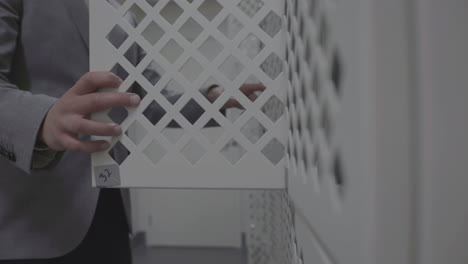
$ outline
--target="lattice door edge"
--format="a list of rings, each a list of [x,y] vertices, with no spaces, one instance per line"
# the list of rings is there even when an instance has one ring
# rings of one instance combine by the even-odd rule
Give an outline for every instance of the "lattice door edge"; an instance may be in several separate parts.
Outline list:
[[[140,107],[136,109],[115,109],[94,115],[93,120],[117,123],[123,127],[125,133],[122,137],[112,139],[112,148],[107,151],[93,155],[93,185],[100,187],[207,188],[243,188],[276,189],[285,187],[284,158],[287,125],[285,112],[286,84],[283,71],[284,63],[284,41],[282,1],[214,0],[163,0],[159,1],[133,0],[91,0],[90,15],[90,58],[92,71],[113,71],[125,80],[119,91],[137,92],[143,99]],[[260,82],[267,88],[254,102],[244,96],[239,88],[245,83]],[[219,111],[229,98],[234,98],[241,103],[244,109],[233,119]],[[209,102],[203,93],[207,87],[214,84],[222,86],[225,92],[213,103]],[[250,133],[252,127],[256,127],[256,133]]]

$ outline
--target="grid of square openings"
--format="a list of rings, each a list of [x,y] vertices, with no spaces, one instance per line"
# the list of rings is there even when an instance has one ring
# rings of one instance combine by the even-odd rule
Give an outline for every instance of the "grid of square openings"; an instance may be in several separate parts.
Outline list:
[[[110,48],[115,49],[119,56],[112,70],[125,80],[122,90],[139,94],[143,100],[141,113],[131,114],[129,109],[122,108],[109,110],[108,116],[114,122],[122,125],[126,132],[119,144],[124,146],[130,157],[133,148],[143,149],[149,161],[156,165],[162,160],[170,149],[175,147],[190,164],[196,165],[213,146],[220,152],[231,165],[237,165],[248,151],[256,151],[275,166],[283,159],[286,143],[268,133],[285,114],[285,104],[273,84],[283,75],[283,60],[271,43],[281,41],[281,32],[283,23],[282,14],[272,9],[270,4],[260,0],[210,0],[198,1],[176,0],[161,1],[155,0],[101,0],[106,2],[123,18],[105,35]],[[243,107],[243,115],[233,121],[219,111],[229,99],[236,99]],[[253,101],[243,95],[241,87],[253,81],[267,86],[267,91],[258,95],[258,99]],[[221,85],[223,94],[214,102],[207,101],[206,88],[213,84]],[[256,135],[245,132],[249,126],[262,128]],[[218,133],[205,133],[212,126],[219,126]],[[227,149],[234,145],[238,150],[234,156]],[[253,74],[250,70],[253,66],[261,70]],[[199,134],[193,135],[193,126],[199,130]],[[235,135],[225,136],[232,130],[236,131]],[[255,55],[251,54],[253,44],[256,48]],[[157,136],[149,132],[160,131]],[[118,160],[122,165],[125,160]]]
[[[285,13],[288,35],[286,60],[288,64],[287,71],[289,86],[286,103],[289,115],[289,126],[290,130],[287,150],[290,167],[290,174],[301,178],[305,181],[316,185],[316,191],[323,187],[325,177],[329,177],[337,194],[345,196],[346,177],[336,131],[340,113],[340,106],[343,72],[343,65],[338,45],[332,37],[333,24],[327,8],[333,8],[329,0],[286,0],[285,5]]]

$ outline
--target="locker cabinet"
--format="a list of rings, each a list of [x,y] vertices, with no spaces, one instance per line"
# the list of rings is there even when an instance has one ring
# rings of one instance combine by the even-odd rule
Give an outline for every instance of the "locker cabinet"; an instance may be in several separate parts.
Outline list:
[[[468,59],[464,51],[468,38],[465,30],[467,1],[397,0],[158,0],[119,0],[112,5],[106,0],[95,0],[91,9],[91,66],[93,70],[123,69],[129,74],[120,91],[126,91],[136,83],[147,93],[140,108],[124,110],[126,118],[120,121],[127,132],[122,138],[111,139],[114,147],[126,149],[128,154],[123,158],[112,156],[111,150],[93,156],[94,184],[99,187],[209,188],[217,189],[264,189],[246,196],[249,203],[245,217],[249,264],[317,263],[393,264],[466,263],[466,243],[465,176],[467,129],[463,116],[466,111],[466,71]],[[263,83],[268,89],[253,103],[238,90],[243,83]],[[211,105],[199,90],[216,83],[225,89],[223,95]],[[124,54],[135,45],[148,53],[136,66]],[[238,99],[245,109],[224,112],[219,109],[231,97]],[[155,83],[150,83],[142,73],[150,64],[162,77]],[[151,104],[164,110],[164,115],[156,120],[147,118],[145,112]],[[114,45],[107,37],[112,30],[124,31],[126,38]],[[106,170],[121,175],[118,181],[106,183],[98,176]],[[190,105],[204,113],[197,119],[190,119],[182,110]],[[170,102],[160,93],[166,89],[184,94],[175,102]],[[111,113],[107,112],[93,116],[97,121],[113,122]],[[140,20],[127,16],[130,9]],[[148,31],[160,33],[147,35]]]

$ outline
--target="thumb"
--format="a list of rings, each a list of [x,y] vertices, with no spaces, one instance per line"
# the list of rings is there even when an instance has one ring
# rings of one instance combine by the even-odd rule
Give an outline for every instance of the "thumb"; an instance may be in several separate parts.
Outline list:
[[[110,72],[89,72],[84,75],[75,85],[75,86],[71,88],[69,92],[75,95],[84,95],[96,92],[97,91],[102,88],[118,88],[122,84],[122,80],[114,74]]]
[[[261,91],[262,92],[266,90],[266,88],[263,84],[259,83],[254,83],[256,84],[245,84],[239,89],[245,94],[249,94],[254,92]]]

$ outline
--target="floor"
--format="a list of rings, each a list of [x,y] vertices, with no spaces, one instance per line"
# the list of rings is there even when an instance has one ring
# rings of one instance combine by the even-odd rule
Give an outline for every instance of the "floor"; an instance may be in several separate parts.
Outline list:
[[[245,264],[246,260],[245,255],[243,250],[235,249],[184,248],[147,248],[145,245],[144,238],[141,236],[134,238],[133,245],[133,254],[134,264],[217,264],[221,263],[226,264]]]

